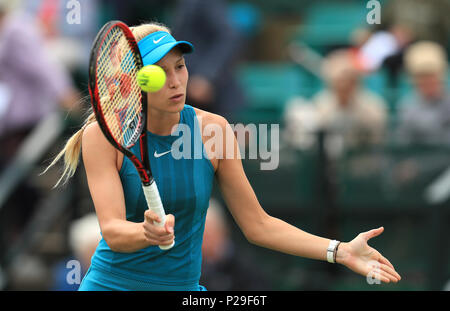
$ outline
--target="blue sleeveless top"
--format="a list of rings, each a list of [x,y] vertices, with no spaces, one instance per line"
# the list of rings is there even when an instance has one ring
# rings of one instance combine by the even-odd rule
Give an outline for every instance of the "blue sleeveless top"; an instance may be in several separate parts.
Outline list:
[[[178,285],[198,283],[200,277],[202,256],[201,251],[205,219],[213,184],[214,170],[210,160],[204,156],[194,157],[195,150],[194,146],[201,147],[201,154],[204,154],[201,131],[194,109],[186,104],[180,115],[179,127],[189,128],[191,135],[183,142],[190,143],[190,148],[183,143],[179,149],[186,148],[191,151],[191,156],[182,158],[172,156],[175,152],[168,152],[172,147],[174,142],[187,133],[180,131],[178,136],[160,136],[148,132],[148,147],[151,169],[159,191],[166,214],[173,214],[175,218],[175,246],[171,249],[166,251],[160,250],[158,246],[151,246],[132,253],[121,253],[112,251],[103,238],[100,242],[91,261],[92,266],[103,271],[136,280],[159,284]],[[122,166],[119,174],[123,186],[126,209],[126,220],[134,222],[144,222],[144,212],[148,209],[143,192],[140,178],[133,164],[128,158],[124,157]],[[140,155],[138,143],[132,148],[133,154]]]

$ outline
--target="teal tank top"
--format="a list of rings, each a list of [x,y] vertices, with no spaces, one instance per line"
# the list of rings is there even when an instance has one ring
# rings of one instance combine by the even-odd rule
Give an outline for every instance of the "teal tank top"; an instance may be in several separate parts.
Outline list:
[[[206,214],[212,189],[214,174],[214,170],[210,160],[206,156],[194,157],[195,145],[200,146],[204,155],[204,149],[199,124],[194,109],[186,104],[180,115],[179,127],[183,124],[190,128],[191,157],[187,158],[175,159],[171,152],[166,153],[177,139],[181,138],[182,132],[177,136],[160,136],[148,132],[148,149],[151,168],[159,191],[166,214],[173,214],[175,218],[175,246],[171,249],[166,251],[160,250],[158,246],[151,246],[132,253],[121,253],[112,251],[102,238],[91,260],[92,266],[101,270],[136,280],[161,284],[191,284],[198,283],[200,277],[202,256],[201,249]],[[126,220],[134,222],[144,222],[144,212],[148,209],[142,189],[140,178],[133,164],[128,158],[124,157],[120,172],[120,176],[123,187],[126,207]],[[132,148],[134,154],[139,155],[139,143]]]

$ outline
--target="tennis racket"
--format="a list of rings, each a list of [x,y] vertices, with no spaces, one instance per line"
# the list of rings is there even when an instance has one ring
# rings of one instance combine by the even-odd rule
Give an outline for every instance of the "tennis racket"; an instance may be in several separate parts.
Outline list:
[[[143,190],[149,209],[156,213],[161,221],[157,225],[164,226],[166,217],[156,183],[153,177],[149,163],[147,144],[147,98],[146,93],[142,91],[137,82],[137,73],[143,66],[142,60],[137,43],[130,29],[125,23],[118,21],[111,21],[104,25],[97,35],[91,51],[89,67],[89,90],[91,98],[91,102],[96,119],[104,135],[110,143],[132,161],[138,172],[142,182]],[[141,160],[129,149],[139,142]],[[159,245],[161,249],[166,250],[172,248],[174,244],[165,246]]]

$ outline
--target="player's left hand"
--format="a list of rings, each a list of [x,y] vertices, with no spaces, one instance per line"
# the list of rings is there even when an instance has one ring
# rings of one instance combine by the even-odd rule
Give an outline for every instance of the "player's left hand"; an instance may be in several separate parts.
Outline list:
[[[396,271],[392,264],[376,250],[367,244],[368,240],[379,235],[385,230],[382,226],[380,228],[361,233],[351,241],[347,243],[340,243],[336,256],[336,262],[342,264],[351,270],[361,275],[387,283],[392,282],[398,282],[402,278]]]

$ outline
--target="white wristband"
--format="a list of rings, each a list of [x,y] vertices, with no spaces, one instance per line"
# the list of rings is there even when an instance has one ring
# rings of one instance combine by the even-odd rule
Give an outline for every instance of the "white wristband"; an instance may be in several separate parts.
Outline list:
[[[330,263],[335,263],[336,251],[337,247],[340,243],[340,241],[335,240],[331,240],[327,249],[327,261]]]

